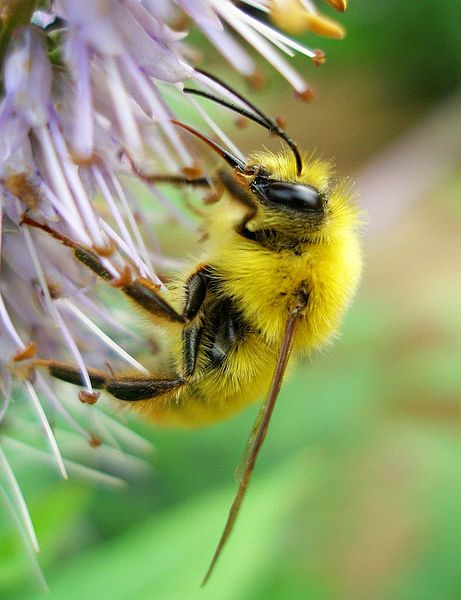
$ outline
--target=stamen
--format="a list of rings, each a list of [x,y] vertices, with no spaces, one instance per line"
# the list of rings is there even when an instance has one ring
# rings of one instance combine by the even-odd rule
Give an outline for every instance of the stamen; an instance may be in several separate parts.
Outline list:
[[[174,129],[169,122],[170,117],[168,116],[155,93],[152,81],[147,78],[147,76],[138,69],[130,55],[123,55],[120,59],[128,74],[132,80],[140,94],[148,106],[151,114],[151,117],[156,120],[180,158],[184,164],[188,164],[192,162],[192,158]],[[177,162],[171,157],[168,151],[166,155],[161,155],[167,164],[173,166]]]
[[[84,307],[86,314],[89,311],[94,313],[98,318],[106,322],[111,329],[120,331],[122,334],[139,343],[143,342],[144,340],[141,336],[134,332],[132,328],[124,325],[122,321],[113,317],[104,306],[95,302],[87,296],[83,294],[79,294],[74,299],[74,304],[75,302]]]
[[[107,414],[101,412],[101,421],[105,423],[114,433],[121,442],[127,446],[133,451],[139,452],[143,455],[151,455],[154,451],[152,444],[131,428],[127,427],[119,421]]]
[[[120,201],[126,218],[129,224],[137,243],[136,252],[143,260],[143,267],[145,270],[145,275],[152,280],[158,279],[151,263],[149,255],[142,236],[140,232],[135,218],[128,203],[126,195],[120,182],[116,176],[109,171],[107,174]]]
[[[184,226],[184,227],[190,231],[197,232],[198,229],[196,224],[191,218],[186,215],[180,210],[169,200],[167,196],[160,191],[157,186],[154,185],[150,187],[153,194],[160,205],[167,209],[167,210],[173,218],[177,222]]]
[[[100,190],[104,198],[107,203],[117,225],[125,242],[125,246],[129,248],[129,254],[135,261],[138,267],[139,268],[143,268],[142,262],[138,260],[136,249],[123,219],[116,205],[104,179],[98,167],[93,165],[91,171]]]
[[[313,0],[299,0],[302,5],[303,5],[307,12],[309,12],[313,14],[317,14],[318,10]]]
[[[110,430],[107,422],[103,427],[102,435],[104,439],[104,444],[99,447],[97,453],[86,443],[83,447],[81,437],[67,431],[62,431],[60,437],[60,442],[69,454],[76,451],[84,460],[85,464],[90,466],[94,463],[102,463],[107,466],[108,470],[117,470],[122,477],[130,478],[144,474],[151,468],[150,464],[146,462],[144,458],[125,452]],[[113,444],[109,445],[106,441],[107,437],[111,438]]]
[[[338,11],[343,12],[346,10],[347,6],[347,0],[325,0],[328,4]]]
[[[89,58],[88,48],[84,40],[80,39],[76,31],[69,32],[67,41],[68,45],[66,54],[69,60],[75,66],[75,92],[74,109],[75,113],[74,128],[72,139],[73,150],[77,157],[83,161],[88,159],[93,155],[94,139],[94,108],[93,108]]]
[[[114,241],[116,246],[120,249],[135,263],[137,267],[140,272],[144,272],[145,268],[136,252],[133,253],[132,249],[126,243],[111,227],[108,223],[101,218],[100,221],[100,226],[103,231],[107,234],[110,239]],[[129,266],[125,265],[122,269],[122,273],[128,274],[129,276],[130,272]],[[120,272],[118,272],[114,278],[115,282],[120,280]],[[158,285],[162,285],[161,283]]]
[[[210,40],[216,48],[236,71],[247,77],[251,76],[256,71],[256,64],[250,56],[244,49],[232,36],[227,30],[219,31],[208,28],[201,28],[204,33]]]
[[[65,176],[69,184],[70,190],[75,199],[85,224],[86,230],[90,233],[92,240],[91,245],[103,247],[105,242],[97,225],[97,220],[92,206],[89,201],[86,193],[78,173],[78,168],[72,160],[64,139],[59,129],[56,119],[52,118],[49,123],[50,132],[61,161]]]
[[[228,2],[211,0],[217,12],[228,21],[230,25],[262,55],[273,65],[275,69],[281,73],[298,93],[304,93],[308,87],[306,83],[289,63],[284,60],[256,30],[248,25],[242,18],[242,13],[236,9],[234,5]]]
[[[51,316],[61,329],[64,338],[79,368],[86,386],[89,392],[93,391],[92,386],[88,372],[80,352],[72,336],[60,314],[55,304],[52,300],[50,294],[42,268],[36,252],[34,244],[28,227],[23,228],[24,235],[29,252],[36,271],[38,280],[41,286],[48,309]]]
[[[107,71],[109,90],[111,94],[113,107],[118,119],[125,142],[126,146],[132,154],[136,156],[141,152],[142,144],[141,138],[132,109],[133,105],[132,100],[128,95],[125,87],[122,82],[118,66],[115,59],[111,57],[107,57],[105,62]]]
[[[31,399],[33,407],[39,418],[39,420],[45,433],[47,439],[52,453],[55,458],[59,471],[64,479],[68,479],[68,475],[58,446],[48,420],[35,390],[31,382],[26,380],[25,385]]]
[[[5,365],[0,364],[0,390],[2,398],[0,409],[0,427],[2,424],[2,422],[11,402],[12,392],[12,377],[11,373],[7,370]]]
[[[86,481],[117,488],[125,487],[126,482],[120,478],[80,464],[66,458],[66,467],[70,476],[84,477]],[[50,462],[50,458],[49,454],[34,447],[15,439],[5,436],[4,437],[6,445],[21,455],[33,461],[48,465]]]
[[[61,401],[57,397],[50,386],[41,374],[37,372],[35,380],[35,385],[47,399],[49,403],[61,416],[68,424],[73,429],[81,436],[85,438],[89,435],[87,432],[74,418],[65,407]]]
[[[79,237],[77,228],[73,224],[72,216],[65,205],[61,202],[57,196],[53,191],[43,179],[39,179],[39,183],[38,186],[41,194],[50,204],[56,212],[58,214],[62,217],[63,220],[69,227],[73,232],[74,236]]]
[[[131,365],[141,372],[146,374],[150,374],[148,370],[106,334],[71,302],[70,300],[57,300],[56,302],[61,304],[94,333],[111,349]]]
[[[49,180],[56,189],[54,191],[57,197],[61,199],[64,203],[71,216],[71,220],[67,222],[72,224],[78,240],[91,247],[92,241],[87,233],[80,215],[76,207],[74,199],[70,191],[60,165],[48,128],[46,126],[38,129],[36,133],[42,148],[46,166],[48,171]]]
[[[171,125],[171,118],[173,115],[172,111],[167,110],[164,99],[156,87],[157,86],[153,86],[154,97],[156,98],[155,112],[154,113],[159,120],[159,124],[164,130],[168,138],[172,143],[184,164],[193,164],[194,160],[175,130]]]
[[[25,345],[21,339],[12,322],[3,299],[2,295],[0,293],[0,318],[3,322],[6,330],[12,339],[21,350],[25,349]]]
[[[270,11],[269,7],[264,4],[261,3],[254,0],[242,0],[244,3],[263,12],[267,13],[271,12]]]

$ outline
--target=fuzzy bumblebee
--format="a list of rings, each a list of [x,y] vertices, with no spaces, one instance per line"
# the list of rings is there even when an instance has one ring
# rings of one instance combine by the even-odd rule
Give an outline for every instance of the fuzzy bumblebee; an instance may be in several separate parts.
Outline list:
[[[146,410],[157,421],[170,425],[201,425],[225,418],[268,392],[285,332],[289,316],[296,307],[299,311],[292,341],[294,356],[305,354],[328,343],[338,330],[341,318],[357,287],[361,269],[361,253],[357,233],[358,215],[344,182],[330,184],[330,169],[328,164],[301,154],[303,169],[299,176],[291,154],[264,153],[250,156],[244,169],[218,173],[219,182],[227,189],[220,201],[211,208],[204,228],[206,241],[199,268],[181,275],[173,287],[174,306],[179,312],[186,305],[192,282],[204,297],[201,308],[184,329],[182,343],[173,347],[178,373],[184,373],[184,354],[191,356],[188,381],[169,391],[167,405],[147,401]],[[241,204],[232,192],[234,186],[255,208]],[[198,337],[197,348],[187,352],[188,339]]]
[[[92,385],[123,401],[135,402],[153,421],[168,426],[201,426],[227,417],[243,407],[267,395],[249,441],[243,474],[225,529],[205,580],[209,575],[232,528],[265,435],[291,351],[295,357],[326,345],[337,333],[342,317],[356,290],[360,277],[362,264],[359,231],[360,216],[347,182],[333,179],[330,164],[300,151],[286,133],[258,109],[231,90],[250,110],[239,108],[206,92],[184,90],[214,100],[247,116],[284,139],[290,148],[278,155],[267,151],[254,154],[243,162],[202,134],[181,122],[177,124],[206,143],[228,163],[228,167],[219,169],[211,182],[221,194],[220,200],[209,208],[203,227],[205,235],[202,255],[194,266],[179,275],[171,284],[168,298],[164,297],[152,283],[140,277],[117,283],[119,288],[151,317],[154,323],[163,326],[169,343],[174,372],[148,375],[109,373],[88,368]],[[94,251],[77,244],[26,216],[23,223],[44,229],[72,248],[76,257],[106,281],[113,280]],[[60,362],[39,359],[35,364],[47,367],[53,376],[75,384],[84,385],[79,368]],[[190,179],[179,176],[151,176],[150,180],[205,186],[211,183],[206,178]]]

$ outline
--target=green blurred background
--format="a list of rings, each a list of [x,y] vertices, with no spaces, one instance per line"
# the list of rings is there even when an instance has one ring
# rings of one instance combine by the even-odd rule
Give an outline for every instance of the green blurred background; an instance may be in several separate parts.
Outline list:
[[[156,452],[146,458],[152,468],[128,470],[127,485],[96,485],[76,474],[63,483],[51,468],[19,458],[21,452],[12,452],[15,471],[26,496],[42,547],[39,560],[54,599],[125,600],[216,598],[245,600],[270,599],[457,599],[461,598],[461,308],[459,304],[461,240],[461,53],[459,43],[461,5],[451,0],[377,3],[355,0],[341,19],[349,33],[342,43],[307,37],[304,41],[327,51],[328,61],[320,70],[298,59],[296,64],[317,89],[317,101],[307,105],[295,101],[281,79],[270,70],[267,88],[251,98],[267,111],[288,117],[288,130],[305,148],[317,148],[322,157],[334,156],[339,173],[356,179],[369,224],[364,234],[366,267],[362,286],[345,322],[342,336],[332,348],[299,367],[285,383],[238,525],[206,589],[198,589],[220,533],[235,490],[234,474],[257,407],[210,429],[190,432],[160,431],[125,414],[130,427],[152,443]],[[0,598],[28,600],[43,597],[33,573],[33,565],[12,523],[0,516]],[[219,119],[245,152],[273,144],[256,126],[236,131],[226,114],[216,110]],[[243,90],[246,85],[216,59],[206,66]],[[214,52],[195,34],[205,56]]]

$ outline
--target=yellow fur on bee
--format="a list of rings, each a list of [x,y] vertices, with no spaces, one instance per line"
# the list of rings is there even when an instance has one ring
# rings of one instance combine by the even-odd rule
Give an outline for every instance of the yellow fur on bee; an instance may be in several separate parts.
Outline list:
[[[144,410],[158,423],[177,426],[197,426],[223,419],[244,406],[257,400],[268,391],[290,311],[295,305],[300,294],[304,294],[309,300],[296,325],[292,355],[305,354],[328,343],[337,332],[343,315],[355,292],[360,278],[362,263],[359,235],[360,213],[345,182],[331,184],[331,165],[308,155],[303,155],[303,172],[298,176],[292,155],[263,152],[250,156],[246,166],[256,165],[278,181],[310,186],[327,195],[325,217],[319,228],[309,228],[303,218],[287,211],[259,206],[257,216],[246,224],[251,231],[267,228],[281,231],[297,245],[294,252],[292,247],[273,250],[243,237],[234,230],[246,209],[230,197],[225,196],[211,208],[205,227],[207,241],[201,261],[212,265],[224,297],[230,298],[253,331],[231,349],[221,369],[209,369],[205,363],[205,348],[200,349],[195,374],[183,387],[165,396],[163,403],[144,402]],[[179,309],[183,300],[183,286],[193,269],[177,278],[173,291],[174,303]],[[176,338],[171,347],[176,367],[180,369],[183,345],[174,327],[169,334]]]

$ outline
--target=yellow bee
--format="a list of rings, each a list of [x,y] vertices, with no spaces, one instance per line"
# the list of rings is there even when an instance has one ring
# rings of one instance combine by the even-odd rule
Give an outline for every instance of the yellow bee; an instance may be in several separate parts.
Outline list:
[[[168,426],[202,426],[227,417],[267,394],[248,442],[243,474],[224,531],[204,580],[208,578],[233,526],[266,433],[290,354],[301,356],[328,343],[337,332],[342,317],[358,285],[362,264],[359,233],[360,215],[345,181],[333,179],[330,165],[302,152],[279,126],[236,92],[216,78],[212,78],[249,107],[242,108],[206,92],[186,88],[186,93],[193,93],[218,102],[255,121],[283,139],[289,145],[286,151],[276,154],[266,151],[253,154],[244,162],[199,132],[182,123],[175,123],[208,144],[230,167],[218,169],[211,183],[222,193],[220,201],[210,206],[205,220],[203,253],[197,265],[179,275],[171,284],[168,299],[146,278],[126,276],[115,282],[94,251],[78,244],[26,215],[23,222],[46,231],[73,249],[75,256],[102,278],[116,285],[157,323],[164,325],[174,367],[171,373],[144,375],[110,373],[88,368],[92,385],[123,401],[136,402],[155,422]],[[54,377],[83,386],[83,378],[78,368],[68,364],[49,360],[36,360],[35,364],[47,367]],[[203,186],[210,185],[209,179],[162,175],[145,177],[152,181]]]

